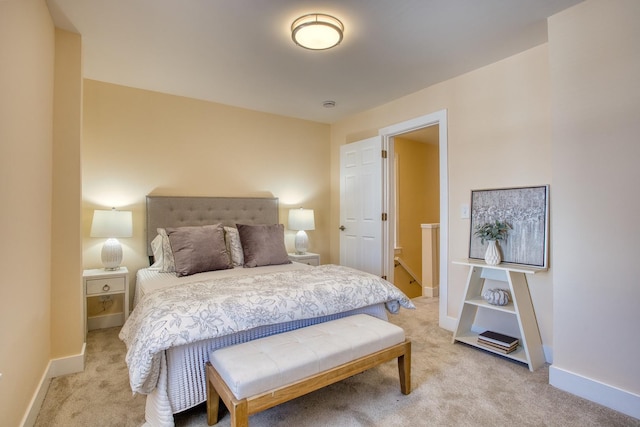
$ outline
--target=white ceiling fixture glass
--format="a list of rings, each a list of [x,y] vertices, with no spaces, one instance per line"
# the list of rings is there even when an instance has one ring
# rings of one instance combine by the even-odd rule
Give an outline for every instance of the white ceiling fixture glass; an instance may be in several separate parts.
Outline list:
[[[291,28],[293,41],[298,45],[304,48],[312,50],[324,50],[329,49],[339,44],[343,38],[344,26],[340,20],[332,16],[319,13],[314,13],[301,16],[293,22]]]

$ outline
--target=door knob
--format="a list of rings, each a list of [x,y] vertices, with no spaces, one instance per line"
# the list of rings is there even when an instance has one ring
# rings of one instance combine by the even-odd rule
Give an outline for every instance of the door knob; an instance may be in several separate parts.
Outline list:
[[[343,231],[347,228],[342,225],[338,228],[342,231]]]

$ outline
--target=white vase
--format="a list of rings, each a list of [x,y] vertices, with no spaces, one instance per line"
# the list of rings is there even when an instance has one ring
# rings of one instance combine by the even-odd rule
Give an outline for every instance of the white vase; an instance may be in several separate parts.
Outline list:
[[[497,241],[493,240],[487,240],[488,245],[485,254],[485,261],[487,265],[496,265],[500,264],[501,260],[501,256],[497,245]]]

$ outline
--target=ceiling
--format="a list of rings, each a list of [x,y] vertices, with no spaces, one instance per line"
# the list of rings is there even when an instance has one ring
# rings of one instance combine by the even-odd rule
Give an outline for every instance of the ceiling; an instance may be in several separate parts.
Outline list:
[[[47,0],[56,27],[81,34],[83,50],[83,73],[85,78],[198,99],[319,122],[331,123],[528,49],[547,41],[546,18],[582,0],[273,0]],[[338,46],[328,51],[310,51],[297,46],[291,40],[290,25],[299,16],[314,12],[333,14],[345,24],[344,41]],[[335,108],[323,108],[323,101],[335,100]]]

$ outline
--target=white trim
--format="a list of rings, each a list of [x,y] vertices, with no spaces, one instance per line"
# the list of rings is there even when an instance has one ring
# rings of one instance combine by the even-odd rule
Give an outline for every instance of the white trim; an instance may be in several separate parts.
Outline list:
[[[387,213],[387,220],[381,222],[382,231],[381,235],[382,241],[382,276],[392,283],[394,282],[394,268],[393,264],[395,256],[395,247],[396,243],[395,230],[395,200],[396,196],[395,187],[395,179],[390,178],[395,176],[396,157],[392,145],[390,148],[388,139],[379,134],[382,150],[388,154],[383,158],[381,171],[382,179],[382,196],[381,205],[382,213]],[[394,224],[394,227],[389,227],[389,224]],[[394,183],[394,185],[389,184]]]
[[[552,365],[549,370],[549,384],[555,387],[604,406],[635,418],[640,419],[640,395],[635,394],[577,374]]]
[[[448,304],[448,267],[449,263],[448,244],[448,149],[447,110],[443,109],[433,113],[380,129],[378,134],[383,137],[383,148],[388,151],[388,158],[394,155],[393,138],[398,135],[433,125],[439,125],[439,154],[440,184],[440,278],[439,291],[440,295],[439,306],[439,327],[453,331],[457,321],[447,316]],[[394,232],[387,224],[395,223],[395,213],[392,209],[388,209],[388,218],[385,235],[387,244],[386,253],[393,253],[393,238],[389,238],[389,234]],[[386,171],[385,186],[387,197],[393,196],[393,186],[389,184],[394,172],[391,166]],[[393,272],[393,257],[387,257],[384,269],[389,272]]]
[[[123,317],[123,313],[112,313],[110,314],[87,317],[87,327],[89,331],[99,329],[111,328],[112,327],[121,326],[124,324]]]
[[[28,408],[20,424],[21,427],[30,427],[34,426],[51,382],[52,378],[59,376],[80,372],[84,370],[86,347],[86,343],[83,343],[82,349],[80,354],[67,357],[50,360],[42,376],[38,386],[28,406]]]
[[[76,355],[56,359],[52,359],[50,363],[49,376],[51,378],[84,371],[86,348],[86,343],[83,343],[81,353]]]
[[[439,326],[444,329],[451,331],[455,331],[458,320],[456,317],[446,316],[443,318],[441,314],[440,319]],[[440,307],[442,307],[442,303],[440,300]]]
[[[432,287],[434,288],[428,287],[422,287],[422,292],[424,297],[432,298],[440,296],[439,295],[439,288],[437,287]]]
[[[38,386],[28,406],[28,408],[20,424],[21,427],[32,427],[35,423],[41,407],[44,400],[50,384],[51,378],[49,375],[49,371],[51,366],[51,360],[42,376]]]

